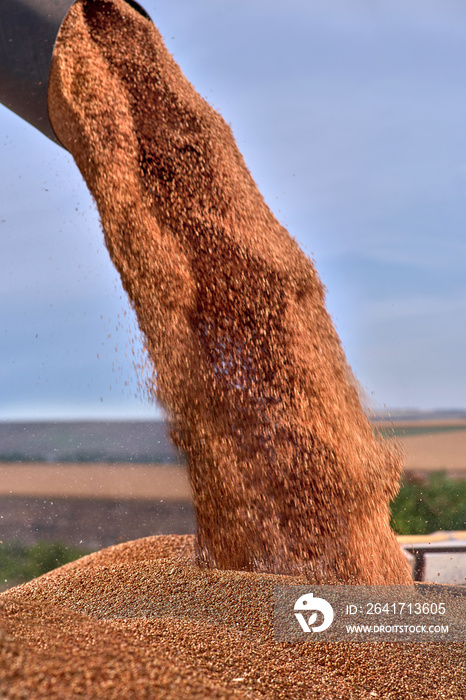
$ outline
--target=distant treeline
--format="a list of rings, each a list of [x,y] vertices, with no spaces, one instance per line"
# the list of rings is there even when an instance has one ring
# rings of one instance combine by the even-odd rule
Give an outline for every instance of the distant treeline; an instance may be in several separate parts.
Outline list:
[[[105,422],[97,421],[77,422],[0,422],[0,461],[7,462],[92,462],[179,463],[184,461],[183,456],[171,442],[167,425],[161,421],[141,421],[131,422],[119,421]]]

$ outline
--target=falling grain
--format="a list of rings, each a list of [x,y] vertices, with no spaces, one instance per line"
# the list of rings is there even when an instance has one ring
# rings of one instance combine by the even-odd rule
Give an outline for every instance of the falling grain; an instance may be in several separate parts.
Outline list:
[[[272,631],[272,593],[275,583],[411,583],[408,567],[389,526],[389,499],[397,490],[401,464],[399,454],[374,436],[325,305],[323,287],[311,262],[273,216],[261,196],[223,119],[197,94],[168,53],[156,28],[121,0],[77,0],[66,19],[55,50],[49,93],[51,119],[57,135],[74,157],[98,205],[108,250],[135,310],[153,366],[153,392],[168,411],[174,439],[187,455],[198,526],[197,537],[152,537],[103,550],[2,595],[0,599],[0,677],[2,698],[200,698],[398,700],[456,699],[463,698],[466,684],[464,645],[337,644],[275,644]]]
[[[397,491],[401,459],[384,441],[375,438],[359,402],[358,391],[325,306],[323,288],[312,263],[273,216],[254,183],[225,121],[195,91],[166,49],[156,28],[120,0],[79,1],[73,6],[58,38],[50,80],[49,101],[52,123],[59,138],[72,154],[97,202],[107,247],[134,308],[154,367],[154,393],[167,410],[175,442],[186,452],[197,518],[197,553],[199,563],[216,568],[287,573],[306,573],[310,580],[325,582],[403,583],[411,580],[406,563],[389,525],[389,499]]]

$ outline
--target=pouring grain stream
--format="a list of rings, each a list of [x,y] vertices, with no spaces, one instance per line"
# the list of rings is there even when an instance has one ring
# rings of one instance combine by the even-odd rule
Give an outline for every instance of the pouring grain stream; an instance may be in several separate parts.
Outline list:
[[[188,457],[198,523],[198,537],[152,537],[97,552],[0,596],[0,684],[4,698],[132,697],[197,698],[299,698],[420,700],[464,697],[465,683],[464,644],[276,644],[271,629],[275,583],[329,582],[410,583],[408,568],[388,525],[388,500],[398,487],[400,455],[375,438],[361,408],[356,387],[325,306],[322,286],[312,265],[266,207],[223,120],[192,88],[167,52],[156,29],[120,0],[77,0],[64,23],[55,51],[49,94],[52,123],[60,139],[72,153],[98,205],[108,249],[136,311],[156,372],[153,387],[170,414],[175,438]]]
[[[108,249],[137,314],[154,367],[154,392],[169,412],[174,440],[187,454],[197,520],[197,554],[199,563],[217,568],[287,573],[305,573],[310,580],[324,582],[404,583],[410,580],[409,570],[389,525],[389,499],[397,490],[401,464],[398,453],[374,435],[358,398],[358,391],[325,306],[323,287],[311,262],[269,211],[238,150],[231,131],[219,114],[197,94],[166,49],[155,26],[120,0],[77,0],[60,30],[53,58],[49,90],[49,111],[54,131],[76,161],[97,204]]]

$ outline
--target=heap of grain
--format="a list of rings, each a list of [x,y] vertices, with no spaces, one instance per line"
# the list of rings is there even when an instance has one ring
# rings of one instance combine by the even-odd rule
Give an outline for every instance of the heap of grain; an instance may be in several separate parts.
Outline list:
[[[82,698],[146,700],[156,698],[175,700],[216,698],[227,700],[463,700],[466,677],[464,645],[444,641],[421,644],[381,643],[276,643],[273,631],[273,593],[275,585],[300,583],[299,578],[244,572],[236,572],[197,567],[193,561],[193,537],[151,537],[97,552],[0,596],[0,696],[6,700],[58,700]]]
[[[300,573],[317,582],[401,583],[411,581],[407,565],[389,526],[389,499],[396,492],[400,471],[400,456],[374,435],[358,399],[358,391],[325,306],[323,288],[314,267],[266,206],[223,119],[196,93],[166,49],[155,26],[120,0],[77,0],[61,29],[55,51],[49,90],[50,117],[56,133],[76,161],[97,204],[108,249],[133,305],[154,367],[154,390],[171,418],[174,439],[187,455],[197,520],[197,561],[207,567],[292,574]]]

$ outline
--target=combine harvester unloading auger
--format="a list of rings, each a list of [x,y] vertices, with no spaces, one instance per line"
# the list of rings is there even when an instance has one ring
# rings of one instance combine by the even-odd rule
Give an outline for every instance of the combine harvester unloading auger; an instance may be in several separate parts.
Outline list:
[[[55,142],[61,145],[50,122],[48,110],[48,91],[50,71],[54,47],[61,26],[70,8],[76,0],[0,0],[0,102],[38,129]],[[144,17],[149,18],[145,10],[135,0],[124,0]]]

